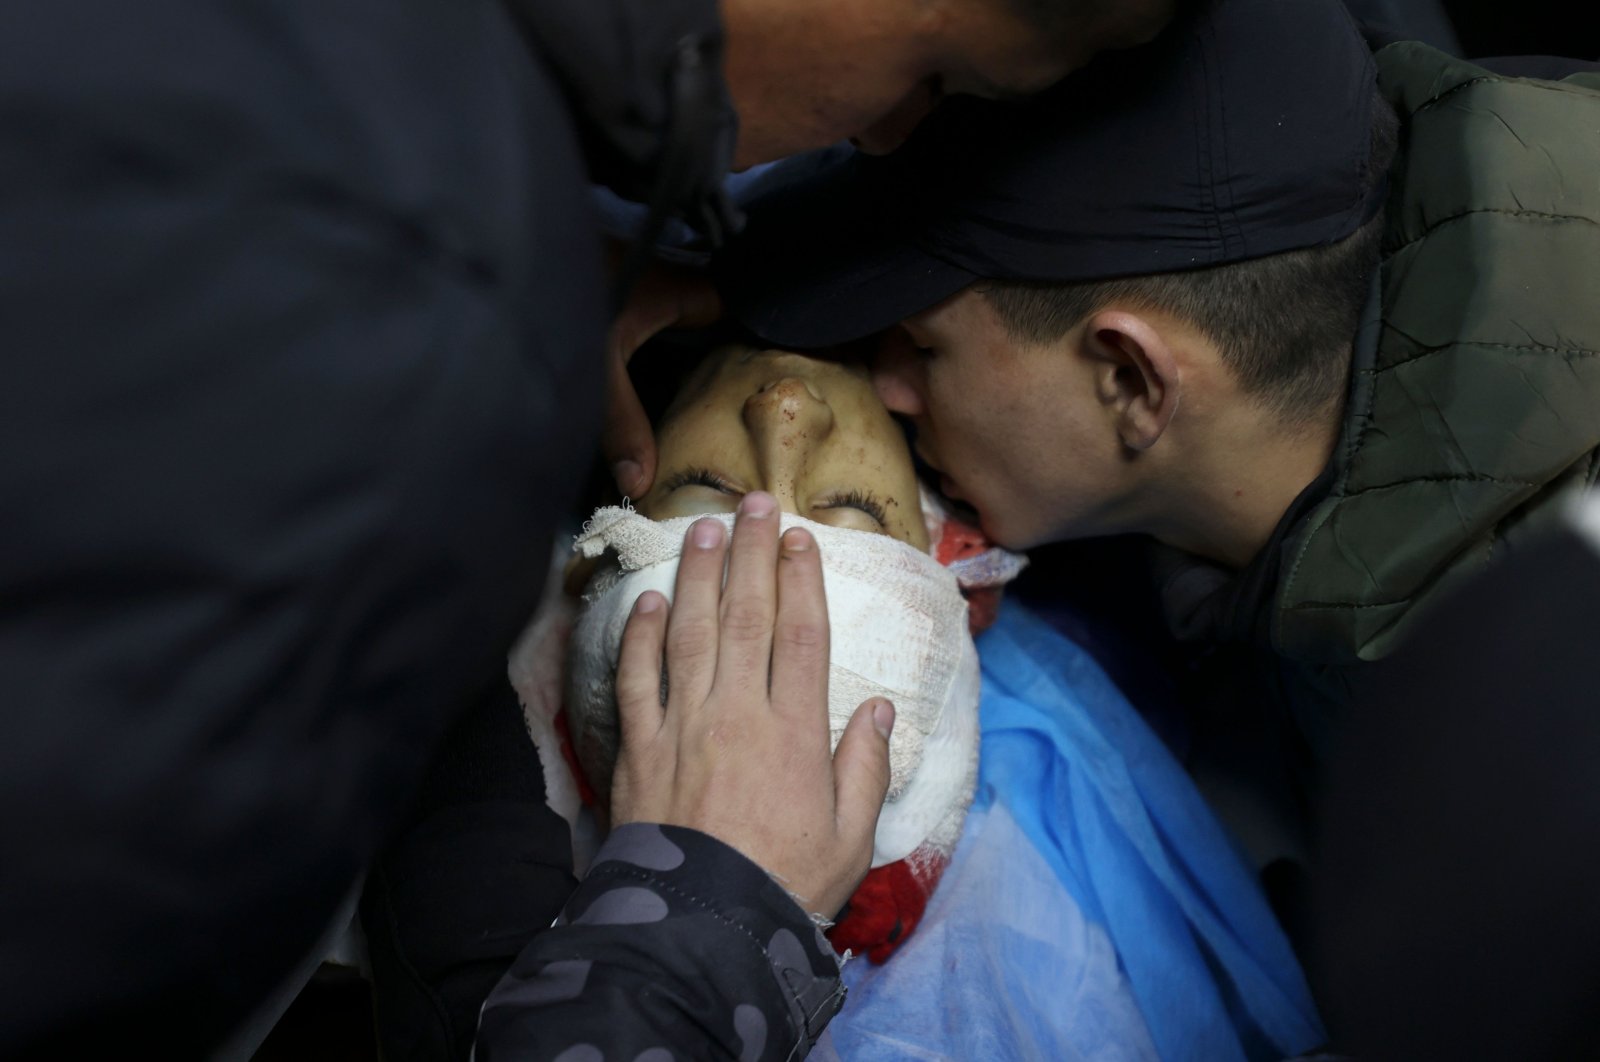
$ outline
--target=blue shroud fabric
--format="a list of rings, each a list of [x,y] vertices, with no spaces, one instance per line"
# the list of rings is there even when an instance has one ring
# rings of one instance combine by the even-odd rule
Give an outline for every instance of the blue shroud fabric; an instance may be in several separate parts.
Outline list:
[[[844,971],[852,995],[820,1053],[847,1059],[1149,1059],[1218,1061],[1287,1058],[1321,1045],[1325,1036],[1298,963],[1250,873],[1180,766],[1089,655],[1027,610],[1008,601],[997,624],[978,640],[983,673],[982,753],[978,794],[961,841],[921,924],[902,950],[882,967],[855,960]]]

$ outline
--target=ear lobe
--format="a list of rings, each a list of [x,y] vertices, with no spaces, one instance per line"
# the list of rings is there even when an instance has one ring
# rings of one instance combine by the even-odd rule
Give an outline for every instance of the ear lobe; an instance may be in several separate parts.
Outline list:
[[[1107,310],[1092,315],[1086,323],[1084,337],[1087,352],[1096,363],[1096,390],[1103,404],[1114,414],[1120,438],[1127,447],[1138,451],[1149,450],[1163,435],[1177,409],[1182,388],[1177,362],[1163,334],[1148,319],[1129,312]]]

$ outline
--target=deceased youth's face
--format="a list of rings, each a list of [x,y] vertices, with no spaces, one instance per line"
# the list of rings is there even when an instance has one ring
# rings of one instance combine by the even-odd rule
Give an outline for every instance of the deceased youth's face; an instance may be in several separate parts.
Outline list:
[[[774,495],[782,509],[823,524],[889,535],[925,550],[928,543],[911,456],[901,430],[875,394],[866,367],[814,359],[797,353],[729,347],[712,354],[687,380],[657,428],[658,470],[654,487],[636,506],[642,514],[657,520],[694,514],[733,512],[744,493],[761,489]]]

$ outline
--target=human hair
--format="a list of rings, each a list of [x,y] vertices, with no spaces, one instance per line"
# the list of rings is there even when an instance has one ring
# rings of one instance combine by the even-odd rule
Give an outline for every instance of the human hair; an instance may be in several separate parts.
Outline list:
[[[1338,242],[1283,252],[1255,259],[1185,271],[1076,283],[986,281],[980,286],[1012,339],[1033,344],[1056,342],[1087,317],[1111,304],[1126,304],[1174,314],[1193,324],[1216,345],[1245,392],[1256,397],[1287,423],[1302,423],[1342,398],[1346,388],[1351,341],[1369,292],[1370,279],[1379,262],[1384,212],[1378,214]],[[1374,173],[1387,170],[1396,149],[1399,123],[1389,104],[1374,95],[1370,163]]]

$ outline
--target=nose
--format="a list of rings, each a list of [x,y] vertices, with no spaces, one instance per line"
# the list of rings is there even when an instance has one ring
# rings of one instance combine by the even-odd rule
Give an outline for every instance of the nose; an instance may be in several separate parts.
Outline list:
[[[880,119],[851,140],[858,149],[869,155],[881,155],[890,153],[904,143],[923,119],[935,109],[943,95],[937,78],[930,78],[920,83]]]
[[[886,336],[874,352],[871,364],[871,379],[875,393],[884,406],[892,412],[914,418],[922,415],[925,408],[920,389],[921,362],[912,343],[897,329]]]
[[[774,495],[781,508],[797,511],[797,483],[816,452],[834,429],[833,409],[809,382],[797,377],[787,376],[768,382],[748,398],[744,406],[743,419],[755,446],[758,467],[767,491]]]

